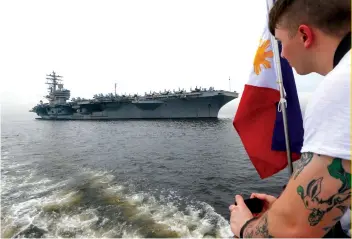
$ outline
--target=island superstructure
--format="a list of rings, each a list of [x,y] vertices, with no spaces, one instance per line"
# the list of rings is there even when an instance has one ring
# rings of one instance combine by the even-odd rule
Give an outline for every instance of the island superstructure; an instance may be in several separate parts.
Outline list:
[[[71,92],[63,87],[62,76],[58,75],[53,71],[52,73],[47,75],[47,81],[49,93],[45,98],[50,102],[44,104],[41,99],[40,103],[33,107],[30,111],[35,113],[40,117],[36,119],[59,120],[92,120],[115,119],[162,119],[185,118],[217,118],[220,108],[230,101],[238,97],[238,93],[229,91],[219,90],[215,90],[212,86],[208,89],[202,88],[197,88],[188,92],[183,89],[177,91],[151,92],[144,95],[120,95],[116,94],[116,83],[115,86],[115,94],[111,93],[107,95],[100,94],[96,95],[91,99],[86,99],[78,97],[70,100]]]

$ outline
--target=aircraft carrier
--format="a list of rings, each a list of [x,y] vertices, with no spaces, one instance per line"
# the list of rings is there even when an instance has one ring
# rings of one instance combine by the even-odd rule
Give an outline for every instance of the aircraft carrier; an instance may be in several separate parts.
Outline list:
[[[71,91],[63,88],[62,77],[53,72],[47,75],[49,94],[44,97],[50,102],[44,104],[41,99],[40,103],[33,107],[29,112],[35,112],[39,117],[35,119],[58,120],[100,120],[135,119],[183,119],[206,118],[217,118],[220,108],[230,101],[238,97],[238,93],[229,91],[219,90],[215,90],[212,86],[208,89],[202,88],[197,88],[188,92],[184,90],[158,92],[160,93],[153,92],[147,93],[143,96],[137,94],[131,95],[120,95],[116,94],[116,83],[115,86],[115,94],[111,93],[107,95],[94,95],[93,99],[86,99],[78,97],[70,99]]]

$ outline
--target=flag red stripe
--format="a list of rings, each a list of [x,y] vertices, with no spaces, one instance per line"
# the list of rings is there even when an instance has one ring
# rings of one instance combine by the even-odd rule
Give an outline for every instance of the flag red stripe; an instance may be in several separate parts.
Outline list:
[[[286,152],[275,151],[271,150],[272,146],[272,139],[274,130],[277,108],[276,104],[280,98],[280,91],[269,88],[259,87],[246,84],[234,119],[233,124],[238,133],[251,161],[261,178],[265,178],[269,177],[285,168],[287,165],[287,156]],[[294,159],[296,159],[298,155],[293,155]]]

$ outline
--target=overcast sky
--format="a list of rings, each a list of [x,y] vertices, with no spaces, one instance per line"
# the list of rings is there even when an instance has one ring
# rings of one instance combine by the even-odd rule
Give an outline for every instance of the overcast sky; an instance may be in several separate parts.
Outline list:
[[[202,87],[229,90],[229,80],[231,76],[231,89],[241,92],[248,79],[255,53],[266,19],[266,0],[248,0],[244,1],[222,0],[108,0],[101,1],[79,0],[72,1],[64,0],[57,1],[45,0],[3,0],[0,4],[0,56],[1,102],[3,110],[14,106],[28,108],[38,103],[47,92],[46,77],[53,70],[63,76],[65,88],[71,89],[71,96],[90,98],[97,93],[114,93],[114,84],[117,83],[117,93],[140,93],[170,89]],[[297,76],[297,86],[300,93],[305,94],[313,91],[323,77],[315,75]]]

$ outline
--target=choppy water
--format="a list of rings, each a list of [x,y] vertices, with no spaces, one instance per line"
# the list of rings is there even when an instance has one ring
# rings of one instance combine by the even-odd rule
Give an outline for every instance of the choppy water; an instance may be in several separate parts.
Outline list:
[[[228,205],[233,201],[234,194],[239,193],[247,197],[253,192],[265,192],[277,195],[287,180],[287,170],[267,180],[261,180],[248,159],[230,119],[211,120],[109,121],[43,121],[17,118],[2,120],[1,151],[1,225],[2,237],[230,237]]]

